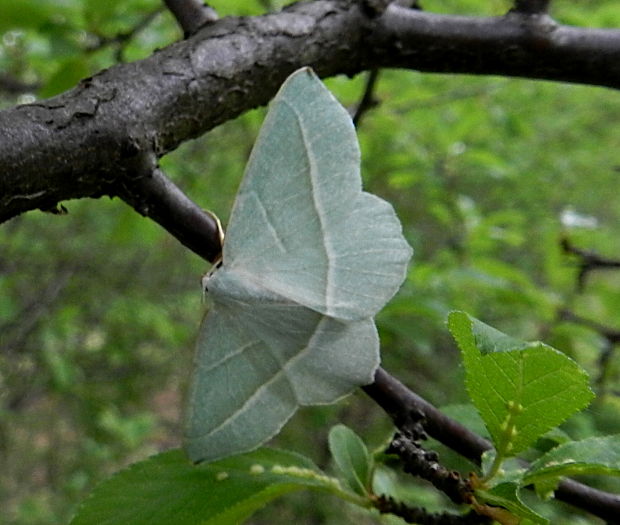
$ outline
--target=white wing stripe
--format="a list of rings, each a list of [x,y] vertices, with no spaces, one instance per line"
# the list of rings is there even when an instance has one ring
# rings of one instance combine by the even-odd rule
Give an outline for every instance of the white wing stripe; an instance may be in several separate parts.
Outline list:
[[[335,253],[333,249],[331,235],[328,227],[326,226],[324,218],[326,214],[320,196],[317,192],[320,185],[320,174],[311,148],[307,146],[303,148],[310,169],[309,171],[313,203],[319,220],[323,243],[323,247],[327,258],[325,290],[325,305],[327,313],[331,313],[334,302],[333,277],[333,267],[331,263],[331,254]],[[283,99],[283,102],[291,109],[295,116],[305,145],[312,144],[307,135],[306,127],[303,124],[303,118],[295,107]]]
[[[322,324],[329,318],[322,316],[313,333],[308,340],[308,343],[297,352],[287,359],[284,363],[280,363],[280,367],[271,378],[264,382],[246,399],[244,403],[217,426],[212,429],[207,433],[197,436],[191,436],[194,438],[207,438],[213,435],[232,421],[236,419],[246,411],[261,394],[265,390],[279,379],[284,374],[293,392],[297,395],[294,385],[294,381],[289,378],[287,373],[290,366],[304,355],[312,346]],[[242,347],[232,355],[239,355],[256,343],[251,343]],[[299,405],[299,401],[296,396],[296,400]]]

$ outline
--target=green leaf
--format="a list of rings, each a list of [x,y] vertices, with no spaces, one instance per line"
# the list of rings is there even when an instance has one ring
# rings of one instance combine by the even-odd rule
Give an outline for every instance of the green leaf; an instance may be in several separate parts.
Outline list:
[[[520,483],[526,469],[518,458],[508,458],[501,463],[501,468],[494,476],[492,480],[485,485],[488,487],[498,485],[502,483],[511,482]],[[482,456],[481,467],[482,473],[486,475],[495,467],[496,461],[496,451],[492,449],[484,452]]]
[[[526,472],[522,481],[522,485],[534,484],[544,492],[554,490],[562,477],[586,474],[592,474],[620,476],[620,435],[601,437],[593,437],[578,441],[566,443],[558,446],[534,461]]]
[[[373,467],[372,459],[364,443],[356,433],[344,425],[337,425],[331,429],[328,439],[329,443],[329,448],[340,471],[344,480],[353,491],[361,495],[368,495],[370,487]]]
[[[511,482],[501,483],[486,491],[476,491],[476,497],[479,502],[483,501],[491,505],[500,506],[506,509],[516,516],[537,524],[547,524],[549,521],[535,512],[529,507],[523,503],[519,496],[519,485]]]
[[[185,525],[202,524],[225,525],[239,523],[273,499],[286,493],[303,489],[323,490],[344,496],[337,480],[326,476],[307,458],[287,451],[264,448],[250,453],[207,464],[193,466],[183,452],[177,449],[165,452],[133,465],[101,483],[81,505],[70,525],[90,525],[94,524],[117,525]]]
[[[455,403],[440,406],[442,413],[453,419],[454,419],[473,432],[474,432],[483,437],[488,438],[488,431],[485,426],[484,422],[481,418],[479,413],[476,409],[475,406],[469,403]]]
[[[588,386],[588,376],[578,364],[562,353],[543,343],[525,343],[512,338],[462,312],[452,312],[449,317],[449,328],[461,350],[466,370],[466,383],[469,394],[487,427],[500,457],[515,455],[528,447],[541,435],[558,425],[575,412],[586,407],[594,395]]]
[[[55,9],[58,10],[58,5],[54,6],[54,2],[47,0],[22,0],[19,2],[0,2],[0,31],[3,32],[7,30],[19,28],[37,28],[48,21],[54,13]]]

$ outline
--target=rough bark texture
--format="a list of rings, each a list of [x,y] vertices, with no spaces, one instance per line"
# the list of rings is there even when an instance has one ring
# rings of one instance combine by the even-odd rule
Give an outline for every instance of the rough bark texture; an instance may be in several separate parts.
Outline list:
[[[268,102],[286,76],[299,67],[310,64],[321,77],[339,74],[353,75],[363,70],[385,67],[398,67],[426,71],[508,75],[586,83],[612,87],[620,87],[620,31],[580,29],[558,26],[546,16],[511,13],[503,17],[479,18],[436,15],[394,5],[389,6],[381,16],[376,16],[362,5],[335,0],[320,0],[292,5],[280,13],[248,18],[227,17],[207,25],[189,39],[166,47],[141,61],[113,67],[83,81],[72,90],[54,98],[0,112],[0,223],[30,209],[50,209],[62,199],[122,195],[139,178],[148,177],[159,156],[245,111]]]
[[[250,18],[226,18],[209,23],[185,41],[174,44],[141,61],[113,67],[83,81],[73,89],[54,98],[0,112],[0,223],[31,209],[53,209],[60,200],[108,195],[121,197],[141,213],[153,218],[193,251],[212,261],[220,251],[219,232],[214,220],[179,190],[157,167],[158,158],[185,142],[252,108],[267,103],[291,71],[310,65],[322,77],[396,66],[419,71],[501,75],[564,81],[620,88],[620,30],[583,29],[559,26],[544,13],[548,1],[518,1],[515,10],[503,17],[479,18],[436,15],[395,5],[386,8],[383,0],[356,3],[339,0],[317,0],[291,6],[280,13]],[[374,383],[364,390],[395,419],[395,423],[406,422],[412,409],[424,415],[428,433],[475,461],[490,444],[446,417],[381,369]],[[611,521],[620,514],[620,498],[567,480],[556,492],[556,496]],[[192,19],[177,15],[187,32],[193,32]]]
[[[186,36],[194,34],[199,28],[208,23],[217,20],[217,15],[213,9],[200,0],[164,0],[164,2],[177,21]]]
[[[423,419],[424,430],[432,437],[475,463],[480,463],[482,454],[492,447],[491,443],[445,415],[431,404],[413,392],[380,367],[376,372],[373,384],[363,387],[364,391],[392,418],[396,427],[407,433],[412,420]],[[557,499],[578,507],[612,523],[620,514],[620,495],[612,494],[593,488],[566,478],[554,493]]]

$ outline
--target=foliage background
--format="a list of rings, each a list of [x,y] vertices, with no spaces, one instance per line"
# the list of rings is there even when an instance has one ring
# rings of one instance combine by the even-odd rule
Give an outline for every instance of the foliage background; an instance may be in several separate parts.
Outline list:
[[[620,276],[616,271],[591,274],[583,293],[576,291],[577,266],[559,247],[563,235],[580,247],[620,258],[620,194],[617,190],[620,97],[612,90],[535,81],[387,71],[381,73],[376,96],[381,104],[365,116],[359,129],[366,188],[394,203],[415,252],[413,267],[402,291],[379,316],[384,367],[436,405],[464,402],[462,370],[445,326],[446,314],[459,308],[519,338],[546,340],[578,360],[592,375],[598,397],[590,410],[568,422],[564,429],[574,438],[620,431],[620,359],[615,352],[603,367],[606,342],[598,331],[559,319],[562,307],[614,329],[620,329]],[[34,211],[0,226],[0,509],[0,523],[42,525],[67,521],[74,506],[100,479],[135,460],[179,444],[182,398],[191,366],[193,338],[203,313],[199,280],[207,265],[166,233],[118,200],[101,199],[65,202],[69,215],[55,216]],[[172,18],[156,0],[100,2],[96,0],[22,0],[18,2],[0,1],[0,71],[31,86],[25,93],[0,92],[0,108],[66,91],[81,79],[117,62],[137,60],[182,37]],[[163,169],[202,207],[215,211],[225,223],[246,159],[265,112],[259,108],[162,158]],[[345,422],[376,447],[389,435],[389,421],[372,402],[359,392],[338,406],[300,411],[276,442],[309,455],[327,467],[326,435],[331,424]],[[298,494],[262,511],[252,523],[375,523],[379,518],[362,516],[313,494]],[[591,27],[619,27],[620,13],[615,0],[554,1],[552,13],[559,22]],[[505,1],[425,1],[427,11],[483,15],[503,15],[511,4]],[[328,79],[327,84],[351,110],[364,90],[364,77]],[[263,13],[267,1],[212,1],[220,16]],[[409,483],[402,486],[407,496],[430,506],[445,504],[433,494]],[[564,523],[591,523],[572,512],[563,516]],[[127,39],[113,39],[141,27]]]

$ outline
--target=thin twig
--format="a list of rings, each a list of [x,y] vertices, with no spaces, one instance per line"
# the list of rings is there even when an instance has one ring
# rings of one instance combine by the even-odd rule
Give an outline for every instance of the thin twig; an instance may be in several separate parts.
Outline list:
[[[515,13],[519,13],[531,15],[538,14],[538,15],[547,13],[549,8],[550,0],[515,0],[515,4],[511,12]]]
[[[568,238],[564,237],[559,241],[564,252],[571,255],[575,255],[578,259],[577,263],[580,269],[577,278],[577,289],[579,292],[583,291],[588,276],[590,272],[599,269],[616,269],[620,268],[620,260],[607,258],[603,257],[596,253],[578,248],[573,245]]]
[[[185,36],[187,37],[193,34],[200,28],[206,24],[217,20],[218,16],[215,10],[200,0],[164,0],[165,4],[177,21],[183,31]]]
[[[456,515],[444,512],[440,513],[431,513],[422,508],[417,507],[413,507],[397,501],[391,497],[382,495],[378,497],[375,503],[375,507],[383,514],[392,514],[399,517],[408,523],[414,523],[420,525],[478,525],[491,523],[489,518],[471,512],[465,515]]]
[[[162,226],[188,248],[212,263],[220,256],[222,247],[220,226],[214,216],[199,207],[169,179],[164,174],[160,169],[156,168],[151,173],[136,179],[130,187],[125,186],[120,196],[126,202],[141,214],[152,219]]]
[[[616,344],[620,343],[620,331],[597,322],[578,315],[567,309],[561,309],[558,313],[559,320],[571,322],[585,326],[595,331],[604,338],[611,344]]]
[[[365,89],[362,97],[357,107],[352,120],[355,127],[358,127],[362,118],[367,111],[377,106],[379,102],[374,95],[375,88],[379,74],[379,69],[374,69],[369,72],[367,76]]]
[[[440,412],[437,408],[410,390],[380,367],[376,372],[374,383],[361,388],[388,413],[398,428],[406,431],[412,420],[411,414],[421,414],[425,419],[424,427],[429,435],[458,453],[476,463],[480,464],[482,453],[492,447],[491,443]],[[587,511],[596,516],[614,522],[620,514],[620,495],[612,494],[590,487],[569,479],[564,479],[555,492],[555,498]]]
[[[403,463],[403,470],[412,475],[427,480],[446,495],[456,504],[471,503],[473,495],[473,490],[468,480],[463,479],[459,473],[448,469],[439,463],[439,456],[435,451],[425,450],[417,440],[397,431],[386,453],[393,453],[399,456]]]
[[[599,356],[598,363],[599,374],[594,383],[600,388],[604,388],[604,384],[611,361],[617,345],[620,344],[620,331],[597,322],[578,315],[567,309],[561,309],[558,313],[559,320],[570,322],[589,328],[599,334],[605,341]]]
[[[362,387],[365,392],[390,415],[397,427],[406,430],[411,421],[411,414],[422,414],[425,419],[424,427],[428,434],[461,455],[478,464],[484,452],[492,448],[491,443],[444,414],[427,401],[413,392],[383,369],[379,368],[376,373],[373,384]]]
[[[137,24],[129,30],[110,37],[98,35],[91,35],[95,40],[87,46],[86,51],[91,52],[97,51],[105,47],[114,45],[118,46],[115,55],[118,62],[123,62],[123,58],[122,54],[128,42],[136,36],[140,32],[146,28],[159,14],[163,12],[163,7],[158,7],[145,15]]]

